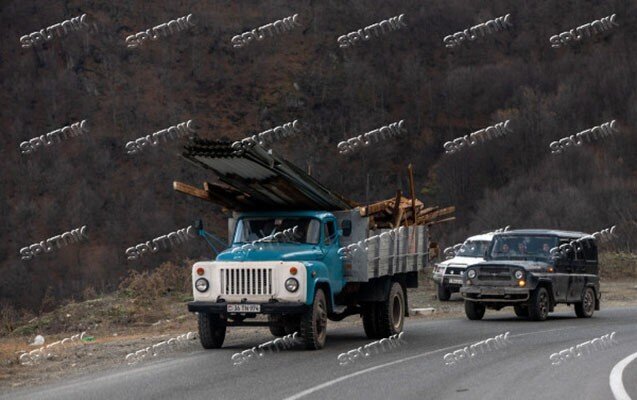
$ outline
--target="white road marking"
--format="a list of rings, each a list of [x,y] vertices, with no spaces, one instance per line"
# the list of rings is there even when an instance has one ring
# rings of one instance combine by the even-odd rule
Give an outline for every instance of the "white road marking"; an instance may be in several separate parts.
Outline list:
[[[282,400],[297,400],[320,390],[356,376],[394,365],[406,362],[415,359],[438,353],[458,347],[463,347],[471,344],[474,342],[469,342],[461,344],[455,345],[419,354],[372,367],[359,371],[331,380],[319,385],[310,388]],[[535,332],[523,333],[525,334],[512,335],[509,337],[521,337],[529,335],[571,329],[575,327],[570,327],[568,328],[561,328]]]
[[[631,400],[630,396],[629,396],[624,387],[622,377],[625,367],[637,358],[637,352],[628,356],[617,363],[613,368],[610,374],[609,380],[610,386],[614,396],[615,400]]]

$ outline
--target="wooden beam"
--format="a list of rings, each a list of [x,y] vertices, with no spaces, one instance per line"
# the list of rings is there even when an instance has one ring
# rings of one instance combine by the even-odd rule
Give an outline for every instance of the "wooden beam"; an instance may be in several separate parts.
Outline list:
[[[411,203],[412,210],[413,222],[414,226],[415,225],[417,221],[416,208],[416,204],[415,189],[414,185],[413,168],[411,162],[408,166],[409,178],[410,193],[412,205]]]
[[[400,201],[402,197],[402,195],[401,190],[397,190],[394,205],[393,214],[394,218],[394,222],[393,226],[398,227],[402,218],[402,210],[400,207]]]

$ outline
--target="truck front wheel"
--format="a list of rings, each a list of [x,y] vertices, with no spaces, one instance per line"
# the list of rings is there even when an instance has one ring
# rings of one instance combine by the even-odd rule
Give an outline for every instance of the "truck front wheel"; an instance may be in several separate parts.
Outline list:
[[[326,340],[327,312],[326,300],[325,295],[322,289],[317,288],[314,297],[312,308],[303,314],[300,325],[300,333],[306,349],[317,350],[324,347]]]
[[[380,337],[385,338],[402,332],[404,322],[405,308],[405,295],[402,286],[397,282],[393,282],[389,292],[387,300],[382,302],[378,303],[377,308],[377,332]]]
[[[198,312],[198,326],[200,341],[202,345],[205,349],[221,348],[225,338],[226,330],[226,323],[216,314],[210,314],[202,312]]]

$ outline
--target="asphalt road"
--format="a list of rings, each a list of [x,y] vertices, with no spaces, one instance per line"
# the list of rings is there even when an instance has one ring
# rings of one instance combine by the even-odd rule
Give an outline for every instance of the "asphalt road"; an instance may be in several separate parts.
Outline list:
[[[637,307],[598,311],[591,319],[576,319],[573,313],[555,313],[546,322],[534,322],[517,319],[511,310],[489,311],[483,321],[407,319],[404,338],[408,342],[401,347],[360,360],[351,365],[340,366],[336,358],[339,354],[370,342],[360,328],[337,328],[328,332],[328,342],[325,350],[312,352],[299,348],[266,355],[262,358],[234,367],[231,357],[234,353],[262,343],[258,341],[214,351],[197,351],[157,361],[151,361],[130,367],[123,363],[121,367],[95,375],[0,395],[0,399],[204,399],[208,400],[225,399],[450,399],[615,399],[610,384],[611,370],[622,360],[637,352]],[[445,354],[508,331],[511,345],[476,356],[471,360],[447,367],[443,359]],[[549,359],[551,354],[615,331],[615,345],[554,366]],[[626,392],[632,399],[637,400],[637,359],[625,364],[622,379]]]

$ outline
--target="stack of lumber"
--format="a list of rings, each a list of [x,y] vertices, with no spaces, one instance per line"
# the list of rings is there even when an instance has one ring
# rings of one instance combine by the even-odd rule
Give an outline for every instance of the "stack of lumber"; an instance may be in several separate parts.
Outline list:
[[[456,219],[451,215],[456,211],[454,206],[442,208],[437,206],[431,207],[425,207],[421,200],[404,197],[399,192],[395,198],[380,201],[360,208],[360,215],[364,217],[370,217],[370,229],[394,228],[402,225],[404,226],[416,224],[419,225],[431,225]]]

